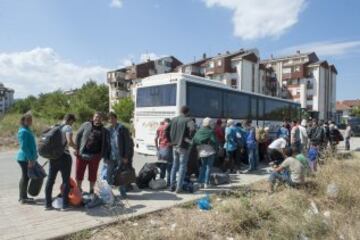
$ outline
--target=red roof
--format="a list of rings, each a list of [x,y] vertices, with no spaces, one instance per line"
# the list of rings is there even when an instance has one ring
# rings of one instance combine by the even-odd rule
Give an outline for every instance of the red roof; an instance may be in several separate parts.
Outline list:
[[[336,110],[348,110],[354,107],[360,107],[360,99],[356,99],[358,100],[349,100],[337,101],[336,104]]]

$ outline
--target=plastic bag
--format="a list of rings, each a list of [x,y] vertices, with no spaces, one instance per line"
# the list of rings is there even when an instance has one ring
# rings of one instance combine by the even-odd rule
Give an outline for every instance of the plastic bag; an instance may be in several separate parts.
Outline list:
[[[212,207],[212,205],[211,205],[209,196],[207,195],[206,197],[202,198],[199,200],[198,200],[197,204],[198,202],[198,208],[202,210],[210,210]]]
[[[60,197],[58,197],[54,199],[52,203],[52,207],[56,209],[58,209],[62,208],[63,204],[63,199]]]
[[[100,198],[106,205],[113,205],[114,201],[114,197],[111,186],[105,180],[101,180],[97,182],[96,194],[97,194]]]
[[[43,166],[42,166],[36,161],[33,166],[34,167],[29,168],[28,171],[28,177],[31,179],[45,178],[47,175],[43,167]],[[45,164],[46,164],[45,162],[44,166]]]
[[[156,190],[165,189],[167,186],[167,182],[163,179],[158,179],[156,180],[152,179],[149,184],[149,187],[154,190]]]

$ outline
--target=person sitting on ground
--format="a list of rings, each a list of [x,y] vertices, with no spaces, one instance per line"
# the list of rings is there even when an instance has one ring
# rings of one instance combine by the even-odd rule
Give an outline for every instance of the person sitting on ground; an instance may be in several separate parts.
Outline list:
[[[77,147],[73,140],[73,133],[72,126],[76,119],[74,114],[66,114],[63,121],[61,125],[62,141],[63,146],[65,146],[63,155],[58,159],[49,159],[49,172],[46,185],[45,192],[45,209],[49,210],[53,209],[52,204],[52,196],[53,186],[55,182],[58,171],[62,175],[63,192],[62,196],[63,202],[62,210],[66,210],[69,206],[68,196],[70,189],[70,179],[72,164],[72,158],[70,154],[69,147],[72,147],[73,149],[77,149]]]
[[[167,185],[170,186],[170,175],[172,164],[172,148],[169,140],[166,135],[166,129],[170,123],[170,119],[166,118],[165,120],[160,123],[160,125],[156,131],[155,144],[157,151],[158,160],[157,164],[160,169],[160,178],[164,180],[166,175],[167,179]]]
[[[287,184],[292,187],[295,187],[303,183],[305,177],[304,172],[304,168],[301,162],[294,158],[292,152],[291,148],[286,148],[284,151],[286,158],[280,165],[274,169],[269,178],[269,189],[270,193],[274,191],[274,186],[277,180],[286,184]]]
[[[28,197],[27,192],[29,180],[28,173],[28,169],[32,168],[37,160],[38,156],[35,138],[31,128],[33,121],[32,115],[29,111],[21,117],[19,130],[18,131],[17,136],[19,144],[19,150],[17,154],[16,159],[21,169],[22,174],[20,179],[19,186],[19,203],[24,204],[30,203],[34,201],[34,199]]]
[[[315,144],[311,144],[309,148],[308,155],[308,162],[311,172],[315,173],[317,170],[317,164],[319,155],[319,151],[317,146]]]
[[[205,189],[209,187],[210,181],[210,176],[211,170],[215,159],[216,153],[217,148],[218,150],[218,145],[214,130],[211,127],[211,118],[205,118],[203,121],[202,127],[198,130],[194,136],[193,141],[194,146],[196,146],[201,163],[200,172],[198,182],[203,185]]]
[[[270,161],[270,165],[278,165],[282,163],[284,159],[283,151],[286,147],[287,145],[287,141],[282,137],[280,137],[276,139],[268,146],[268,153]]]
[[[298,161],[300,161],[304,168],[305,173],[306,177],[310,171],[309,164],[309,162],[307,158],[306,157],[302,152],[298,151],[298,148],[293,146],[292,148],[293,154]]]

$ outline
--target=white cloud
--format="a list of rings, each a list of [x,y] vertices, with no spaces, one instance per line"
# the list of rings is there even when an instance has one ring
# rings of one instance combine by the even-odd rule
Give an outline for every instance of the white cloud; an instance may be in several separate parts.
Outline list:
[[[91,78],[98,81],[100,83],[105,83],[107,68],[99,66],[80,66],[63,59],[51,48],[36,48],[29,51],[6,53],[0,53],[0,79],[5,85],[14,89],[16,97],[24,97],[30,95],[36,95],[42,92],[47,92],[59,89],[66,90],[79,87]]]
[[[299,15],[306,5],[306,0],[202,0],[206,3],[207,7],[212,7],[216,6],[226,8],[233,11],[233,15],[232,19],[234,26],[234,35],[243,39],[248,40],[269,37],[276,37],[281,35],[292,26],[298,22]]]
[[[281,54],[286,54],[293,53],[299,50],[303,52],[310,52],[314,51],[320,56],[337,56],[344,55],[348,53],[356,51],[356,52],[360,52],[360,41],[344,41],[340,42],[332,41],[324,41],[322,42],[315,42],[303,44],[286,48],[280,51]]]
[[[121,8],[123,5],[123,1],[121,0],[111,0],[110,7],[117,8]]]

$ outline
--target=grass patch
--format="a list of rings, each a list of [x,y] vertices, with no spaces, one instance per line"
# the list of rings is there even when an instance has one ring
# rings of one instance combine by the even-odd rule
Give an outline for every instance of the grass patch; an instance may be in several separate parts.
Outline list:
[[[360,160],[355,159],[343,161],[328,160],[315,177],[309,178],[306,185],[299,189],[293,189],[282,187],[275,193],[271,195],[266,194],[267,182],[263,181],[247,187],[242,187],[229,192],[211,196],[213,206],[212,210],[205,212],[198,210],[195,203],[190,203],[145,216],[141,218],[124,221],[99,229],[90,236],[86,235],[83,239],[174,239],[210,239],[214,240],[227,239],[272,239],[276,240],[301,239],[360,239],[360,179]],[[329,184],[335,185],[338,190],[336,196],[328,196],[327,191]]]

